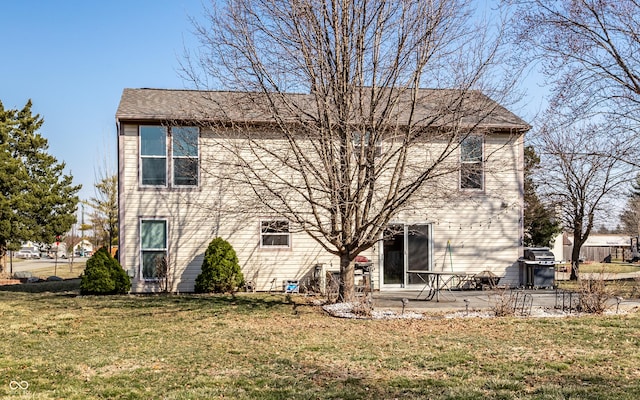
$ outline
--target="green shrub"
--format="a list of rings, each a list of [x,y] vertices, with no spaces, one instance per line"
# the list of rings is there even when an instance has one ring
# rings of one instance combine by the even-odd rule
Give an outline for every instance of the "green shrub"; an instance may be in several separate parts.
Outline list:
[[[198,293],[216,293],[231,292],[235,290],[244,283],[244,278],[240,268],[236,254],[231,245],[223,239],[218,237],[211,241],[206,251],[201,272],[196,279],[195,284],[195,291]]]
[[[130,278],[129,277],[119,263],[105,248],[100,248],[86,263],[86,267],[81,277],[80,290],[81,294],[99,295],[118,294],[123,294],[128,292],[131,286]]]

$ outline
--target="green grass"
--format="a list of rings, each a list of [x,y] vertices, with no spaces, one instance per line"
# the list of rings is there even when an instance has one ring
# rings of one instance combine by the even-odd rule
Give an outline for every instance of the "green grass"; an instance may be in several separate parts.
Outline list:
[[[620,279],[616,274],[625,273],[633,273],[640,272],[640,265],[618,262],[611,263],[596,263],[580,264],[580,278],[583,280],[590,280],[592,281],[605,280],[606,289],[606,293],[612,296],[621,296],[625,298],[640,298],[640,277],[633,277],[624,279]],[[577,281],[559,280],[557,284],[559,288],[574,291],[581,291],[581,286]]]
[[[75,259],[73,263],[70,263],[69,260],[60,260],[56,266],[53,261],[46,263],[41,263],[38,268],[32,268],[28,270],[34,277],[38,277],[44,279],[54,275],[66,279],[70,279],[79,277],[85,269],[87,259]],[[22,259],[14,259],[14,265],[26,261]],[[7,271],[9,271],[9,265],[7,262]],[[10,276],[7,272],[6,277]]]
[[[59,293],[0,292],[0,310],[3,320],[0,329],[0,397],[46,399],[208,399],[213,398],[260,399],[378,399],[397,398],[466,399],[600,399],[604,398],[633,399],[640,398],[640,314],[592,317],[541,319],[532,318],[389,320],[376,321],[335,319],[305,302],[305,298],[276,295],[200,296],[144,296],[84,297],[68,291]],[[10,381],[27,381],[30,388],[11,390]]]
[[[34,293],[43,293],[48,292],[52,293],[69,292],[79,292],[80,280],[79,278],[74,278],[70,279],[66,279],[62,281],[41,282],[33,283],[28,283],[9,285],[4,285],[0,286],[0,291]]]
[[[84,270],[86,266],[86,259],[80,261],[74,261],[72,264],[67,261],[59,262],[57,267],[52,263],[43,267],[32,270],[33,276],[44,278],[54,275],[65,279],[76,278],[80,276]]]
[[[621,273],[627,273],[640,272],[640,264],[627,263],[619,261],[615,261],[611,263],[581,263],[579,269],[581,273],[593,274],[604,273],[608,274]],[[568,270],[571,266],[568,264],[560,264],[559,268],[563,266]]]
[[[611,297],[620,296],[624,298],[631,298],[635,299],[640,298],[640,280],[633,278],[634,279],[620,280],[609,280],[605,281],[605,293]],[[558,281],[557,284],[560,289],[578,292],[582,291],[584,287],[577,281]],[[597,281],[601,279],[598,274],[588,278]]]

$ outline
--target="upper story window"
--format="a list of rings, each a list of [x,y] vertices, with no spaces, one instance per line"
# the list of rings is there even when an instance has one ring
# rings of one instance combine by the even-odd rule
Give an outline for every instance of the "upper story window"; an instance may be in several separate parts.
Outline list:
[[[289,248],[291,243],[290,238],[289,222],[285,220],[261,220],[260,247],[265,248]]]
[[[167,128],[160,126],[140,126],[140,144],[141,172],[140,177],[142,186],[166,186],[167,182],[167,160],[166,156],[167,152]]]
[[[198,149],[198,143],[199,133],[197,127],[175,127],[171,129],[172,136],[173,170],[173,183],[177,186],[196,186],[198,183],[198,163],[199,158]]]
[[[142,125],[140,129],[140,181],[142,186],[197,186],[199,178],[199,131],[197,127],[171,127]],[[169,159],[168,154],[172,155]],[[170,175],[172,179],[168,179]]]
[[[368,151],[371,140],[371,132],[367,131],[363,133],[357,131],[352,133],[352,138],[354,150],[357,156],[361,153],[363,146],[366,154],[367,150]],[[376,140],[374,149],[374,156],[380,156],[382,147],[380,140]]]
[[[483,140],[482,136],[474,135],[470,135],[460,142],[460,189],[469,189],[482,190],[484,181],[483,147]]]

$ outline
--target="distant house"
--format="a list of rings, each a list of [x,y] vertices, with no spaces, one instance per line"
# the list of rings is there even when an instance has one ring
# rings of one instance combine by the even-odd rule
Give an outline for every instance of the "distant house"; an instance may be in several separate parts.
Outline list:
[[[612,234],[590,234],[585,243],[582,245],[580,253],[580,260],[584,262],[609,262],[612,260],[626,260],[631,259],[633,255],[631,246],[632,242],[632,237],[628,235]],[[565,259],[570,261],[573,245],[571,235],[564,234],[564,251]]]
[[[67,244],[63,242],[56,242],[52,244],[51,244],[49,248],[49,251],[47,255],[51,258],[66,258],[68,254],[67,253]]]
[[[273,122],[255,114],[251,108],[233,107],[240,93],[153,89],[124,89],[116,115],[118,134],[119,220],[119,260],[132,278],[132,292],[151,292],[159,290],[154,268],[159,261],[166,262],[173,273],[175,291],[192,292],[208,244],[216,235],[228,240],[236,250],[245,277],[256,290],[281,289],[287,280],[303,281],[339,268],[339,261],[309,236],[294,228],[294,223],[275,216],[268,211],[244,215],[238,212],[238,200],[230,192],[248,195],[241,187],[220,187],[220,182],[205,172],[222,167],[219,138],[225,127],[234,122],[264,133],[264,145],[268,147]],[[395,234],[384,238],[363,256],[372,262],[372,285],[379,290],[416,288],[419,282],[406,271],[413,269],[475,273],[488,270],[502,277],[501,283],[519,285],[518,259],[522,254],[523,220],[523,138],[530,125],[481,94],[475,94],[495,111],[478,125],[478,130],[449,159],[462,172],[451,175],[443,183],[443,194],[459,193],[455,200],[421,203],[410,209],[402,209],[391,219]],[[430,149],[425,146],[411,167],[419,169],[425,157],[429,157]],[[470,161],[478,171],[471,179],[464,171]],[[426,104],[420,112],[427,115],[431,111]],[[179,138],[190,138],[189,144]]]
[[[93,253],[93,245],[90,241],[86,239],[82,239],[80,242],[73,246],[73,251],[75,254],[79,254],[83,256],[89,255]]]

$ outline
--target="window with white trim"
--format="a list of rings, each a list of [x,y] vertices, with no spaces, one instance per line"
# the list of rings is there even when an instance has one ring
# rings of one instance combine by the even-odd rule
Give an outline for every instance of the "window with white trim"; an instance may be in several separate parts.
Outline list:
[[[167,160],[166,156],[167,152],[167,143],[166,139],[167,133],[167,128],[160,126],[140,126],[140,151],[141,167],[140,178],[142,186],[166,186],[167,182]]]
[[[364,135],[360,132],[356,131],[352,134],[353,145],[355,154],[359,155],[364,146],[365,155],[368,151],[371,140],[371,131],[365,131]],[[375,145],[374,152],[374,156],[379,156],[382,151],[382,146],[380,140],[376,140]]]
[[[172,140],[173,182],[174,186],[196,186],[198,183],[198,165],[199,156],[198,152],[199,148],[198,144],[199,132],[197,127],[171,127]]]
[[[283,220],[264,220],[260,222],[261,226],[260,237],[260,247],[265,248],[289,248],[291,244],[291,236],[290,232],[289,221]]]
[[[478,135],[470,135],[461,141],[460,146],[460,189],[482,190],[484,181],[483,145],[483,137]]]
[[[140,137],[140,180],[141,186],[163,186],[192,187],[198,185],[199,177],[199,128],[191,126],[179,126],[171,127],[144,125],[139,127]]]
[[[153,280],[157,279],[158,275],[157,271],[166,264],[168,251],[167,242],[167,221],[163,219],[141,219],[140,224],[141,272],[142,279],[149,280]]]

